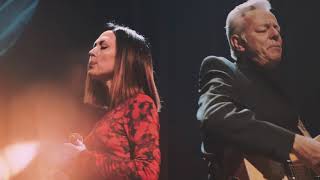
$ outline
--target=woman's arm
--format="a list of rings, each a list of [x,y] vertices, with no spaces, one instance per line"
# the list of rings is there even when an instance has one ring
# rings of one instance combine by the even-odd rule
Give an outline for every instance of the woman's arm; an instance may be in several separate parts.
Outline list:
[[[130,158],[126,159],[95,152],[86,150],[82,152],[72,165],[72,177],[75,173],[82,178],[87,175],[91,178],[124,179],[146,179],[150,180],[154,179],[158,179],[160,170],[160,164],[159,133],[159,121],[157,109],[149,96],[147,99],[138,99],[129,104],[128,109],[123,122],[123,127],[129,143],[128,147],[126,143],[120,148],[124,151],[130,151]]]

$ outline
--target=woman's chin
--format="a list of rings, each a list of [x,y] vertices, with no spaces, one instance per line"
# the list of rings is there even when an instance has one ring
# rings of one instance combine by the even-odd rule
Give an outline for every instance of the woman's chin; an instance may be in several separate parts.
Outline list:
[[[93,73],[88,72],[88,76],[89,75],[91,79],[96,80],[103,81],[107,81],[111,79],[112,79],[112,75],[101,74]]]
[[[100,75],[93,72],[90,72],[89,70],[88,74],[92,80],[93,79],[95,80],[99,80],[102,78],[99,76]]]

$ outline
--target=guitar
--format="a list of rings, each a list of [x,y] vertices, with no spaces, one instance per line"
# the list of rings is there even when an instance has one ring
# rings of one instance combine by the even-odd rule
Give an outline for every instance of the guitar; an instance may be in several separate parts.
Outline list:
[[[228,177],[228,179],[251,180],[314,180],[318,179],[320,180],[320,176],[317,176],[312,170],[308,168],[301,162],[298,159],[294,154],[290,154],[290,159],[285,163],[279,163],[269,159],[263,157],[255,156],[247,156],[243,158],[238,165]],[[315,138],[318,141],[320,141],[320,135]]]

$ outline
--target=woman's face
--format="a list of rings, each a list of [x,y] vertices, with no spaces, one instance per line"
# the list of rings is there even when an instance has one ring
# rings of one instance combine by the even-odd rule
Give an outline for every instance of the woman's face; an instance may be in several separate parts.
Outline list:
[[[113,76],[116,52],[116,38],[114,33],[110,30],[109,30],[102,33],[95,42],[93,47],[89,52],[89,57],[88,74],[94,79],[102,80],[104,81],[111,80]]]

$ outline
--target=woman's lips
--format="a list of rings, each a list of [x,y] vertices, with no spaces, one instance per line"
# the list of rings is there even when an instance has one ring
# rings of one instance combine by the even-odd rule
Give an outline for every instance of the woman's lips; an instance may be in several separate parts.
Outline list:
[[[95,68],[93,67],[97,64],[91,63],[90,63],[88,67],[90,69]]]

